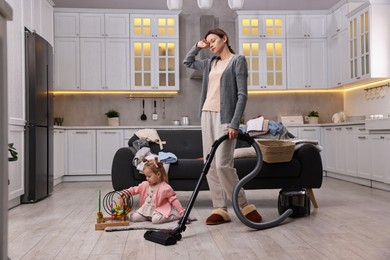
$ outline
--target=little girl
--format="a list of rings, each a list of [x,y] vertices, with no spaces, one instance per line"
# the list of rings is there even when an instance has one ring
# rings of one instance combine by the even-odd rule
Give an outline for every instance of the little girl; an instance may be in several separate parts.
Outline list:
[[[172,188],[168,183],[168,177],[162,163],[156,158],[146,162],[144,166],[143,172],[146,178],[146,181],[144,181],[137,186],[131,187],[127,190],[130,194],[135,195],[140,194],[140,208],[135,212],[130,215],[129,220],[133,222],[137,222],[150,221],[155,224],[159,224],[177,220],[183,217],[185,211]],[[172,213],[173,208],[178,212],[180,216],[178,216]]]

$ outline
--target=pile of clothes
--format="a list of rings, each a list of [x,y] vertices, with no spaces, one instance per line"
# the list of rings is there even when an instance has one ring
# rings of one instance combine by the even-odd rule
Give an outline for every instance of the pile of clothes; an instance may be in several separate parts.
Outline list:
[[[136,132],[135,134],[139,139],[134,141],[132,145],[135,149],[137,151],[132,162],[132,163],[137,169],[140,173],[144,173],[143,172],[144,165],[146,161],[153,160],[156,156],[162,162],[165,170],[168,175],[170,163],[177,163],[177,156],[170,152],[165,152],[161,151],[157,154],[152,153],[149,146],[149,142],[154,142],[159,144],[161,150],[163,149],[163,145],[165,142],[161,140],[156,130],[154,129],[143,129]]]
[[[254,138],[269,139],[279,139],[277,140],[294,138],[295,136],[288,132],[287,128],[280,122],[276,122],[262,116],[257,117],[259,118],[252,119],[247,122],[246,129],[243,130],[243,132]]]

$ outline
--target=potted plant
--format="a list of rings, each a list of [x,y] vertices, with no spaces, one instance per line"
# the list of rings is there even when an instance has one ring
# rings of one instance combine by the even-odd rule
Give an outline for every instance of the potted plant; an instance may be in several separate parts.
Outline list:
[[[314,110],[313,110],[309,112],[307,116],[307,120],[309,124],[318,124],[319,118],[319,112]]]
[[[113,109],[110,109],[109,111],[104,114],[107,116],[108,120],[108,125],[111,126],[119,126],[119,117],[120,113],[117,111]]]

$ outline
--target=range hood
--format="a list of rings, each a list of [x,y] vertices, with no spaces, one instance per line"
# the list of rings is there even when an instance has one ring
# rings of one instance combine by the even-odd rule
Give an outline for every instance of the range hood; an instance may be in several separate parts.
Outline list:
[[[212,15],[202,15],[200,18],[200,38],[204,37],[209,30],[215,28],[215,17]],[[204,59],[212,57],[212,52],[208,49],[203,49],[199,54],[197,58],[200,59]],[[194,71],[190,77],[192,79],[202,79],[203,77],[202,72],[195,70]]]

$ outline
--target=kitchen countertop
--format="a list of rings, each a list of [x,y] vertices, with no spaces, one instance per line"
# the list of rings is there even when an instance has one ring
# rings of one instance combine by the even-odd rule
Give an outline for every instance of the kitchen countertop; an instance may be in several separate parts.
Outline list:
[[[202,127],[199,125],[193,125],[183,126],[169,125],[149,126],[60,126],[56,125],[55,124],[54,129],[70,129],[68,130],[75,129],[91,129],[95,130],[116,129],[143,129],[147,128],[156,129],[199,129]]]
[[[53,129],[92,129],[96,130],[113,129],[143,129],[147,128],[156,129],[199,129],[202,127],[199,125],[194,125],[182,126],[170,125],[148,126],[59,126],[55,125]],[[334,123],[330,123],[308,124],[296,124],[286,125],[287,129],[289,127],[313,127],[332,126],[336,126],[359,125],[363,125],[365,124],[365,120],[361,120],[357,121],[348,122]]]
[[[360,120],[356,121],[347,122],[333,123],[328,123],[310,124],[298,124],[284,125],[288,128],[289,127],[315,127],[332,126],[339,126],[356,125],[363,125],[365,124],[365,120]]]

